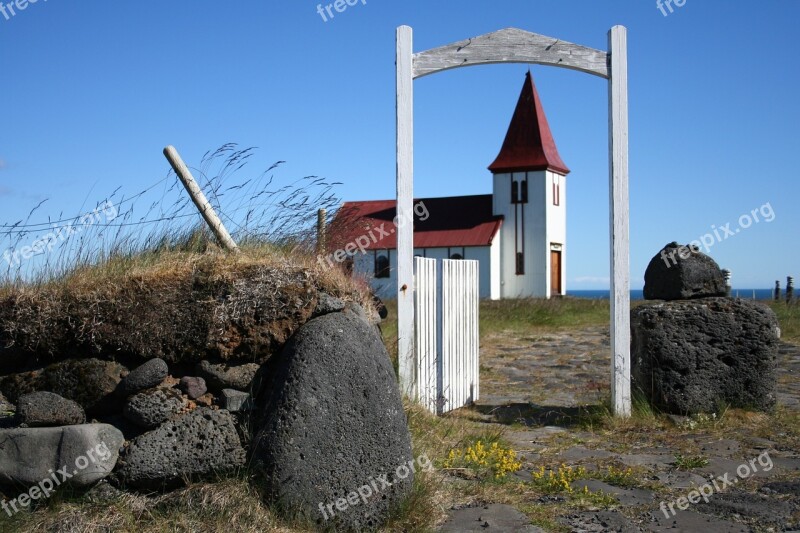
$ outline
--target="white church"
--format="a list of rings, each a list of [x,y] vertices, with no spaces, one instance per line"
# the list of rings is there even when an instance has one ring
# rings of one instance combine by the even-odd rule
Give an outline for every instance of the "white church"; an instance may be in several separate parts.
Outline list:
[[[532,77],[528,72],[500,153],[488,168],[493,176],[493,194],[415,199],[414,255],[431,258],[479,260],[480,297],[495,299],[560,296],[566,294],[566,178],[569,170],[560,157]],[[397,291],[396,268],[397,264],[396,241],[393,220],[396,214],[396,200],[344,202],[330,226],[328,249],[347,249],[346,265],[354,274],[367,276],[376,294],[382,298],[395,298]],[[360,248],[353,251],[353,242]]]

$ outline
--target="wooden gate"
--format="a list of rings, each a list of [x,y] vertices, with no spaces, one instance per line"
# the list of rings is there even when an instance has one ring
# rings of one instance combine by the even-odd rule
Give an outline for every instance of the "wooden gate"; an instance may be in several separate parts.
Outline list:
[[[418,401],[433,413],[440,414],[472,404],[479,398],[479,262],[472,260],[440,260],[414,257],[415,355],[416,396]]]

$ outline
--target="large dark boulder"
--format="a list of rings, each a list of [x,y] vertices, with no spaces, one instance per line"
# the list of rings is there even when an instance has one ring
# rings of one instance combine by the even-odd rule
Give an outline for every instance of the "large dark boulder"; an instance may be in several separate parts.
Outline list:
[[[199,408],[175,419],[164,423],[160,427],[137,438],[130,444],[122,460],[119,477],[124,484],[139,489],[162,489],[180,485],[184,480],[208,476],[233,470],[244,465],[246,455],[237,432],[233,416],[228,411]]]
[[[670,413],[683,414],[702,412],[716,412],[723,403],[733,407],[768,411],[774,407],[776,400],[776,373],[779,330],[776,315],[766,306],[753,301],[723,298],[706,299],[644,304],[631,310],[632,348],[632,381],[635,388],[641,389],[654,405]]]
[[[267,497],[287,513],[301,515],[324,528],[371,530],[383,524],[389,513],[409,492],[414,476],[401,468],[412,460],[411,442],[401,397],[391,362],[376,329],[354,312],[345,311],[321,316],[306,323],[289,342],[277,359],[266,394],[260,432],[254,442],[253,462],[262,473]],[[365,496],[358,496],[359,488]]]
[[[15,401],[23,394],[40,391],[52,392],[78,403],[90,415],[111,413],[121,408],[120,400],[115,397],[115,392],[128,369],[118,363],[91,358],[93,359],[70,359],[53,364],[42,369],[8,375],[0,377],[0,389],[10,400]]]
[[[664,247],[661,251],[652,258],[645,272],[644,299],[649,300],[676,300],[718,296],[725,296],[727,292],[726,284],[723,273],[717,263],[711,258],[690,245],[681,246],[676,242],[672,242]]]
[[[19,399],[16,414],[18,423],[31,427],[47,427],[83,424],[86,420],[86,416],[82,407],[75,402],[50,392],[41,391],[23,395]]]

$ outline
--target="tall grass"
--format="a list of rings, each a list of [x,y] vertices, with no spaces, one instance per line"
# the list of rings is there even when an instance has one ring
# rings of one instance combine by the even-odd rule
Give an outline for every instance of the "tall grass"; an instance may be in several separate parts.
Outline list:
[[[45,215],[47,200],[40,202],[31,209],[26,218],[0,225],[0,252],[7,259],[0,261],[0,285],[37,284],[60,278],[76,270],[116,261],[119,267],[125,260],[149,255],[151,259],[165,252],[195,253],[208,251],[216,246],[202,222],[198,212],[173,172],[169,170],[164,178],[133,194],[119,187],[99,200],[89,209],[80,208],[78,215],[68,216],[63,213]],[[234,238],[243,249],[273,250],[279,253],[312,251],[315,243],[314,226],[317,210],[323,208],[332,213],[340,202],[334,191],[337,185],[317,176],[307,176],[289,181],[276,179],[276,175],[284,161],[276,162],[263,171],[251,175],[249,166],[256,152],[254,148],[240,149],[236,144],[230,143],[205,154],[199,167],[191,169],[208,199]],[[28,259],[22,257],[24,251],[35,254]],[[43,243],[54,243],[49,251]]]

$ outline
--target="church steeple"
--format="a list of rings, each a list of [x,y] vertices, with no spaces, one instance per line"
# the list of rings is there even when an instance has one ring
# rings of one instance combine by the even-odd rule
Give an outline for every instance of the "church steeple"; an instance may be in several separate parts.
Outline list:
[[[528,72],[507,133],[500,152],[495,160],[488,168],[493,174],[545,170],[550,170],[565,176],[570,172],[560,157],[538,94],[530,73]]]

